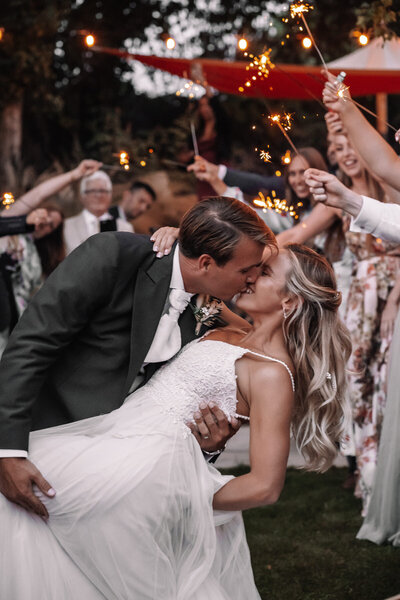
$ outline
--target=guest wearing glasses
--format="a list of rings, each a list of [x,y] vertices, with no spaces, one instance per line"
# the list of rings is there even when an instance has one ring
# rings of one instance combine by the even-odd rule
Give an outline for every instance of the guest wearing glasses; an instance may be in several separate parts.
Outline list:
[[[97,171],[91,175],[82,179],[80,186],[80,199],[84,209],[76,216],[66,219],[64,225],[64,236],[67,255],[71,252],[92,235],[104,231],[121,231],[132,232],[133,228],[128,222],[120,218],[115,218],[108,212],[111,205],[112,197],[112,184],[108,175],[103,171]]]

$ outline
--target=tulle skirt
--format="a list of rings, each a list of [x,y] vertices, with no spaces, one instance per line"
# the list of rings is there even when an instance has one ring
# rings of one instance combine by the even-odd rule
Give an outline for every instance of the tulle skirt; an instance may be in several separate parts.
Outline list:
[[[260,598],[255,586],[240,512],[212,511],[213,494],[230,479],[206,463],[199,447],[192,435],[184,436],[183,426],[162,413],[143,387],[119,409],[110,414],[32,433],[30,440],[29,457],[57,492],[55,498],[50,499],[35,491],[49,510],[48,523],[0,497],[0,597],[9,600],[70,600],[75,597],[90,600],[173,600],[251,600]]]

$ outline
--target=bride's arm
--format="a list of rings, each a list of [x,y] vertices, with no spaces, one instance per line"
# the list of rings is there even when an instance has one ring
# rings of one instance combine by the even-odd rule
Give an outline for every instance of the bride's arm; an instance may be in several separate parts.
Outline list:
[[[268,363],[249,372],[249,380],[248,387],[250,394],[250,458],[251,470],[248,474],[235,478],[222,487],[214,496],[213,508],[223,510],[243,510],[260,506],[271,504],[277,501],[284,485],[287,462],[290,446],[290,426],[293,403],[293,394],[289,377],[286,371],[282,366],[275,363]]]

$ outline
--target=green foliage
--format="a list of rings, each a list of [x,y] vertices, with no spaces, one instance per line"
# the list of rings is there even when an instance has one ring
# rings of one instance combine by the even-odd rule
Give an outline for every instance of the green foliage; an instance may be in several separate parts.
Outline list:
[[[250,548],[256,583],[263,600],[281,600],[285,598],[293,600],[382,600],[400,592],[399,550],[391,546],[377,546],[373,543],[354,539],[361,524],[360,503],[350,492],[340,488],[347,473],[342,469],[332,469],[322,475],[289,469],[284,490],[277,504],[267,507],[245,511],[244,515],[247,537]],[[234,475],[241,475],[247,469],[234,469]]]
[[[400,35],[400,25],[398,20],[400,12],[400,4],[399,0],[376,0],[372,2],[364,2],[356,12],[357,16],[357,21],[356,26],[361,32],[368,31],[375,37],[382,37],[385,39],[390,39],[395,35]]]
[[[257,53],[271,46],[275,62],[320,64],[315,51],[302,49],[300,39],[304,34],[296,21],[282,22],[282,17],[288,16],[287,3],[264,0],[213,0],[170,0],[54,0],[3,0],[0,4],[0,26],[5,28],[0,47],[0,109],[16,99],[23,99],[24,115],[23,163],[42,171],[56,158],[67,168],[85,155],[110,162],[112,154],[124,147],[136,158],[148,158],[148,168],[159,167],[163,158],[175,159],[187,141],[189,100],[170,95],[153,99],[137,93],[127,76],[131,70],[129,63],[117,57],[96,52],[87,48],[83,42],[86,31],[94,33],[97,45],[123,48],[128,45],[132,51],[143,52],[142,44],[151,40],[160,44],[162,35],[171,31],[179,31],[183,41],[176,54],[232,59],[244,58],[236,49],[233,34],[245,34],[250,42],[252,52]],[[367,27],[377,27],[382,20],[392,27],[399,0],[384,0],[368,3],[361,10],[359,0],[319,0],[306,16],[326,61],[336,58],[356,48],[349,33],[364,20]],[[280,133],[262,125],[266,109],[264,101],[229,97],[223,99],[231,123],[234,155],[237,164],[264,171],[269,168],[257,159],[253,148],[272,143],[278,156],[287,146]],[[303,145],[321,144],[324,134],[323,119],[314,115],[321,112],[317,103],[285,103],[285,109],[297,112],[292,135]],[[275,103],[272,108],[281,110],[283,103]],[[157,151],[148,157],[149,146]],[[249,134],[252,123],[258,127]]]

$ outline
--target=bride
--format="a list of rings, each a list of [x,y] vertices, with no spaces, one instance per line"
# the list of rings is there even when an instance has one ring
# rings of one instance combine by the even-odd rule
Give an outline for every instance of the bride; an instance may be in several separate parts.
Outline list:
[[[240,510],[276,502],[284,484],[291,430],[310,470],[324,471],[332,464],[344,420],[345,365],[350,352],[349,337],[338,316],[341,295],[336,291],[333,271],[324,258],[304,246],[291,245],[263,265],[261,277],[240,296],[237,305],[251,317],[254,325],[246,330],[218,329],[184,347],[177,356],[159,370],[147,384],[129,396],[122,407],[109,414],[31,433],[29,451],[30,457],[57,492],[52,500],[35,490],[50,514],[47,521],[0,497],[1,560],[0,597],[9,600],[114,600],[153,599],[206,600],[259,599],[252,573]],[[204,460],[197,438],[207,434],[188,422],[195,411],[213,402],[221,412],[250,422],[250,472],[240,477],[224,476]]]

